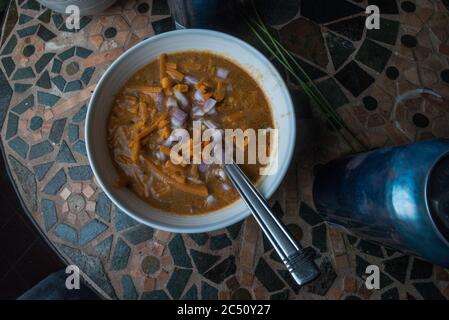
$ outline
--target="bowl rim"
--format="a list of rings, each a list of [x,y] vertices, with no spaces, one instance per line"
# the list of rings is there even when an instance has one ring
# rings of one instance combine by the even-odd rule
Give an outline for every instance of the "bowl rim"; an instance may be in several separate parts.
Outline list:
[[[293,118],[290,134],[290,141],[291,147],[287,149],[287,153],[283,156],[282,161],[287,164],[282,171],[277,174],[278,178],[274,181],[272,189],[266,195],[267,198],[271,197],[276,191],[284,179],[290,167],[296,145],[296,114],[292,98],[285,81],[278,71],[267,57],[258,50],[248,43],[236,37],[223,32],[205,29],[180,29],[155,35],[140,42],[127,50],[123,53],[115,60],[111,64],[102,75],[98,81],[89,101],[87,110],[84,130],[87,155],[89,165],[101,189],[114,204],[120,210],[140,223],[159,230],[176,233],[195,233],[208,232],[221,229],[242,221],[252,214],[248,208],[243,214],[232,216],[225,221],[215,223],[212,228],[210,224],[198,226],[181,226],[163,225],[140,217],[124,207],[121,202],[116,199],[103,182],[100,175],[97,170],[96,165],[92,158],[90,138],[94,132],[92,124],[93,120],[93,106],[97,99],[100,89],[108,79],[113,72],[115,68],[125,60],[136,50],[160,39],[187,33],[194,35],[201,35],[217,37],[237,44],[265,63],[270,72],[279,80],[279,84],[281,88],[285,93],[288,111]],[[148,204],[149,208],[153,207]]]

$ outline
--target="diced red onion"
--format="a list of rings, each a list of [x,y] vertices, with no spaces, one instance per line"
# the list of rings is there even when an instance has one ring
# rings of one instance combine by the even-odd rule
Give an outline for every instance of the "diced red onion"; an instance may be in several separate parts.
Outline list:
[[[231,84],[228,84],[226,88],[227,92],[227,93],[231,93],[233,90],[233,88]]]
[[[215,203],[215,198],[211,195],[209,195],[206,199],[207,204],[209,204],[209,205],[213,203],[214,201]]]
[[[229,70],[222,68],[217,68],[216,73],[217,77],[223,79],[223,80],[227,79],[229,72]]]
[[[197,105],[193,105],[191,111],[192,116],[197,117],[203,116],[205,113],[203,109],[199,106]]]
[[[189,139],[190,137],[188,132],[186,131],[178,131],[176,135],[174,130],[169,137],[168,140],[170,140],[172,142],[177,142],[183,140]]]
[[[173,126],[177,127],[181,127],[187,119],[188,116],[185,112],[178,108],[174,108],[173,111],[171,118],[171,122]]]
[[[187,74],[184,78],[184,80],[187,84],[194,85],[198,83],[199,81],[195,77],[188,75]]]
[[[209,120],[205,119],[207,120],[202,120],[203,123],[207,128],[212,129],[217,129],[218,127],[215,123],[210,120]]]
[[[204,184],[203,181],[200,180],[200,179],[193,177],[189,177],[186,179],[193,183],[198,184]]]
[[[218,169],[216,172],[216,176],[220,178],[221,180],[225,180],[226,179],[226,175],[224,171],[222,169]]]
[[[163,145],[167,147],[171,147],[172,143],[173,145],[173,139],[172,141],[171,137],[168,138],[162,142],[162,146]]]
[[[197,101],[202,102],[204,101],[204,97],[201,91],[200,90],[196,90],[194,94],[194,99]]]
[[[164,161],[166,160],[166,155],[159,151],[155,153],[155,157],[159,160]]]
[[[144,186],[144,196],[148,198],[150,194],[149,188],[147,183],[144,182],[143,184]]]
[[[155,103],[156,107],[159,111],[163,111],[164,110],[163,99],[163,94],[161,93],[152,93],[151,96]]]
[[[172,97],[168,97],[166,101],[166,106],[169,108],[174,107],[178,107],[178,105],[177,100]]]
[[[182,93],[176,90],[175,89],[174,94],[176,98],[180,103],[183,108],[187,108],[189,104],[189,102],[186,96]]]
[[[205,173],[208,169],[209,167],[210,166],[204,163],[202,163],[198,165],[198,171],[202,173]]]
[[[206,100],[203,107],[203,111],[206,113],[208,113],[213,109],[214,109],[217,102],[215,99],[210,98]]]
[[[178,136],[174,134],[174,131],[172,131],[171,135],[164,141],[162,143],[164,146],[171,147],[174,143],[175,142],[179,141],[183,139],[187,139],[188,137],[188,133],[186,133],[179,138],[178,137]]]
[[[223,190],[227,191],[231,189],[231,186],[229,184],[225,183],[223,183],[222,186]]]

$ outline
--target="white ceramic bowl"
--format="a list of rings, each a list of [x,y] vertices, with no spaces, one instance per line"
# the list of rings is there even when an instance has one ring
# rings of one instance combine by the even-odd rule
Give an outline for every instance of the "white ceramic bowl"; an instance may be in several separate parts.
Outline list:
[[[101,78],[93,94],[89,104],[86,121],[85,133],[88,158],[94,174],[99,184],[113,202],[123,211],[140,222],[155,228],[171,232],[188,233],[206,232],[229,226],[247,217],[250,213],[242,199],[229,206],[217,211],[197,216],[185,216],[164,212],[150,206],[125,187],[119,189],[112,187],[114,181],[118,176],[113,164],[107,144],[107,123],[114,96],[131,76],[148,63],[158,58],[161,53],[169,53],[188,50],[204,50],[221,55],[236,63],[250,74],[258,83],[264,92],[271,106],[276,128],[279,130],[278,169],[274,175],[266,176],[259,183],[259,189],[266,198],[270,197],[278,187],[287,171],[294,151],[296,131],[294,110],[288,90],[283,80],[275,68],[264,55],[246,43],[234,37],[223,33],[206,30],[189,29],[169,32],[154,36],[140,43],[127,51],[112,64]]]

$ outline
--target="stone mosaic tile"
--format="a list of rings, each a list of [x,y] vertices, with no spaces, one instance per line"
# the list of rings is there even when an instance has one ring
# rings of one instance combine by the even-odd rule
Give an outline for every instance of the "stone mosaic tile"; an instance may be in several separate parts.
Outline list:
[[[168,300],[170,299],[168,295],[162,290],[154,290],[156,291],[145,292],[142,294],[141,299],[144,300]]]
[[[256,4],[257,9],[263,19],[268,23],[272,25],[279,25],[284,24],[289,21],[296,16],[300,7],[300,1],[296,0],[284,0],[278,1],[275,5],[272,1],[266,0],[261,1],[257,1]]]
[[[381,18],[380,21],[380,29],[372,29],[367,31],[367,38],[385,43],[391,45],[395,45],[397,37],[399,30],[399,22],[397,21]]]
[[[170,31],[175,29],[175,27],[172,19],[168,18],[164,19],[158,20],[152,23],[152,27],[153,27],[155,33],[158,34],[164,32]]]
[[[15,137],[15,138],[9,141],[8,143],[9,147],[15,151],[21,158],[26,159],[28,153],[29,147],[29,146],[23,139],[19,137]]]
[[[167,284],[167,291],[169,292],[173,299],[179,299],[181,296],[190,277],[192,273],[192,270],[187,269],[175,268]]]
[[[106,221],[109,222],[111,221],[111,213],[112,203],[109,199],[104,192],[100,192],[98,196],[96,212],[96,214]]]
[[[305,17],[317,23],[327,23],[333,21],[338,20],[345,17],[354,15],[360,13],[365,10],[360,7],[348,1],[342,0],[333,1],[331,5],[325,0],[307,0],[302,2],[301,9],[301,14]]]
[[[39,143],[38,143],[31,146],[29,155],[29,159],[32,160],[39,158],[53,151],[54,149],[55,148],[51,145],[49,141],[44,141]]]
[[[365,18],[361,16],[356,17],[344,20],[327,25],[328,28],[334,32],[347,38],[353,41],[360,41],[363,35],[365,27]]]
[[[81,251],[65,245],[61,244],[57,246],[61,251],[87,275],[99,289],[104,294],[114,299],[116,296],[114,288],[110,284],[107,274],[105,272],[101,262],[99,258],[94,256],[89,255]]]
[[[41,203],[42,213],[44,221],[44,225],[47,232],[48,231],[57,223],[57,213],[56,208],[54,202],[48,199],[42,199]]]
[[[39,15],[37,19],[43,22],[44,23],[49,23],[51,18],[51,15],[52,11],[48,9],[43,12],[43,13]]]
[[[383,71],[391,56],[392,52],[386,48],[380,45],[373,41],[366,39],[363,43],[358,52],[355,58],[363,64],[380,73]]]
[[[35,131],[41,128],[43,123],[43,119],[42,118],[38,116],[33,116],[35,117],[31,118],[29,125],[29,129],[33,131]]]
[[[255,271],[255,275],[256,277],[264,286],[269,292],[276,291],[282,289],[285,285],[268,264],[263,258],[260,258],[256,268]]]
[[[132,278],[128,275],[123,275],[122,278],[122,286],[123,296],[122,296],[124,300],[137,300],[138,296],[138,294],[134,285]]]
[[[414,258],[414,260],[411,271],[410,278],[415,280],[418,279],[427,279],[431,277],[433,273],[433,265],[425,261],[421,260],[417,258]]]
[[[2,55],[7,55],[13,52],[11,51],[16,47],[17,43],[17,37],[14,35],[12,35],[6,44],[1,52]]]
[[[355,50],[355,48],[351,41],[349,41],[330,32],[326,35],[327,46],[331,55],[334,67],[336,70],[340,68],[349,57]]]
[[[250,219],[216,232],[185,235],[174,235],[143,226],[120,211],[96,185],[85,155],[84,124],[90,92],[110,63],[126,50],[144,38],[174,29],[165,0],[143,1],[120,1],[103,15],[81,18],[81,30],[74,32],[74,41],[67,41],[64,35],[67,31],[62,15],[40,7],[36,0],[14,1],[17,12],[11,9],[7,19],[17,25],[2,40],[0,51],[0,125],[2,142],[14,180],[26,207],[49,238],[68,261],[77,264],[105,298],[136,299],[348,299],[448,299],[449,277],[442,268],[353,236],[343,236],[338,230],[329,227],[315,211],[311,199],[313,176],[321,164],[349,152],[326,124],[320,124],[321,118],[305,107],[308,103],[294,83],[290,82],[302,127],[318,126],[319,137],[299,138],[298,147],[302,150],[289,174],[271,201],[278,214],[320,267],[323,276],[304,288],[297,286],[254,220]],[[273,8],[270,1],[257,1],[259,10],[275,36],[279,36],[345,121],[371,148],[409,142],[430,137],[449,137],[447,110],[440,108],[441,101],[417,94],[393,107],[396,97],[421,87],[431,88],[445,99],[449,99],[449,34],[447,30],[448,4],[439,0],[415,1],[283,0]],[[362,22],[366,3],[381,5],[381,30],[366,30]],[[363,285],[366,267],[372,263],[381,268],[381,289],[372,292]],[[257,41],[243,28],[238,35],[260,49]],[[282,75],[286,74],[281,65],[274,63]],[[310,147],[310,141],[321,142]]]
[[[37,179],[39,181],[43,180],[47,173],[50,169],[53,166],[54,162],[47,162],[49,163],[44,163],[33,166],[33,170]]]
[[[1,60],[7,76],[10,76],[13,72],[14,71],[16,66],[12,58],[10,57],[5,57],[1,59]]]
[[[335,271],[330,259],[326,258],[327,259],[323,259],[320,265],[321,276],[314,282],[308,286],[308,291],[317,295],[321,296],[325,296],[326,294],[333,285],[334,282],[337,277],[337,273]]]
[[[87,111],[87,105],[86,107],[85,105],[81,107],[77,113],[73,116],[72,121],[72,122],[77,123],[78,123],[82,122],[85,118]]]
[[[33,78],[35,77],[35,74],[31,67],[23,67],[25,68],[20,68],[16,70],[14,74],[12,79],[15,80],[21,80]]]
[[[227,258],[208,271],[203,276],[216,284],[220,284],[228,277],[235,273],[236,270],[235,257],[232,255]]]
[[[0,37],[2,46],[5,42],[5,41],[11,33],[18,21],[18,16],[16,4],[15,2],[9,2],[9,6],[6,6],[3,21],[4,21],[3,26],[2,34]]]
[[[68,173],[70,177],[73,181],[78,181],[89,180],[92,178],[93,174],[90,168],[91,167],[87,165],[84,165],[80,166],[72,167],[68,168]]]
[[[57,193],[63,186],[67,181],[67,177],[64,171],[64,169],[60,169],[51,179],[45,186],[43,190],[44,193],[51,195],[56,195]]]
[[[375,79],[360,67],[355,61],[352,61],[349,63],[335,75],[336,79],[355,97],[357,97],[373,83],[374,83]]]
[[[34,175],[28,168],[11,155],[9,155],[8,159],[10,163],[13,174],[14,173],[19,184],[19,189],[24,195],[23,199],[30,210],[37,211],[37,187]]]
[[[380,246],[374,243],[369,241],[361,240],[358,245],[357,247],[363,252],[370,255],[382,258],[384,256],[382,250]]]
[[[108,229],[108,226],[101,222],[97,220],[93,220],[87,224],[80,229],[80,236],[79,241],[82,246],[88,243],[100,235],[100,234]]]
[[[371,5],[375,5],[379,7],[380,11],[381,12],[385,14],[398,14],[398,7],[396,1],[392,1],[374,0],[368,0],[368,4]]]
[[[95,250],[96,252],[101,258],[106,259],[109,257],[111,248],[112,247],[113,237],[114,236],[109,236],[109,237],[102,241],[97,245],[95,246]]]
[[[55,235],[59,238],[63,240],[71,243],[76,246],[78,239],[77,231],[72,227],[68,225],[64,224],[60,224],[54,228],[53,233]]]
[[[37,102],[42,105],[49,106],[47,107],[52,107],[59,101],[60,97],[56,95],[50,93],[39,91],[37,93]]]
[[[138,224],[135,220],[131,218],[122,211],[120,209],[116,208],[115,213],[115,227],[117,231],[121,231]]]
[[[434,283],[430,282],[425,282],[427,283],[415,283],[414,285],[415,287],[422,296],[424,299],[433,300],[446,300],[446,298],[441,294],[440,290],[436,287]]]
[[[182,300],[198,300],[198,291],[196,285],[192,285],[192,286],[185,294],[181,299]]]
[[[76,163],[76,161],[73,155],[66,142],[64,140],[61,145],[58,153],[56,157],[56,161],[62,163]]]
[[[5,139],[9,139],[17,134],[17,130],[19,125],[19,117],[14,114],[15,113],[10,113],[8,117],[8,122],[6,132]]]
[[[327,250],[327,230],[325,224],[321,224],[312,228],[312,244],[318,249],[322,252],[326,252]]]
[[[202,274],[209,270],[220,258],[219,256],[214,255],[206,253],[205,253],[192,249],[190,252],[193,261],[195,265],[198,272],[202,273]],[[174,258],[175,262],[176,264],[176,258],[175,260]]]
[[[143,225],[139,225],[136,227],[131,229],[124,232],[123,235],[131,244],[136,245],[149,240],[153,237],[153,229],[145,226]]]
[[[202,299],[209,300],[216,300],[218,297],[218,290],[214,287],[210,285],[205,282],[202,282],[201,285],[201,295]]]
[[[209,246],[211,250],[215,251],[218,250],[225,248],[231,245],[232,245],[232,243],[226,234],[219,234],[221,235],[214,236],[210,238]]]
[[[120,238],[117,241],[111,260],[112,269],[115,270],[120,270],[124,269],[128,265],[129,257],[131,250],[129,246]]]
[[[329,103],[334,109],[336,109],[348,103],[348,100],[346,95],[338,85],[335,80],[336,79],[330,78],[329,78],[317,84],[318,89],[324,94],[334,97],[333,98]]]
[[[27,84],[15,83],[14,86],[14,91],[20,93],[22,93],[26,91],[30,88],[31,88],[32,85],[31,84]]]
[[[299,18],[282,27],[280,31],[280,38],[287,48],[294,53],[299,55],[307,60],[312,62],[317,65],[324,67],[328,64],[328,59],[322,34],[319,25],[316,24],[304,18]]]
[[[188,237],[189,237],[199,246],[203,245],[207,242],[209,238],[207,234],[205,233],[201,233],[197,234],[189,234]]]
[[[409,257],[407,256],[403,256],[391,259],[384,262],[385,267],[385,271],[394,278],[401,282],[402,283],[404,283],[406,279],[407,270],[409,263]]]
[[[356,258],[356,272],[359,277],[363,280],[367,277],[366,272],[365,274],[366,268],[366,267],[371,264],[361,257],[357,255]],[[394,282],[394,281],[383,272],[380,272],[380,285],[381,289],[382,289],[388,286]]]

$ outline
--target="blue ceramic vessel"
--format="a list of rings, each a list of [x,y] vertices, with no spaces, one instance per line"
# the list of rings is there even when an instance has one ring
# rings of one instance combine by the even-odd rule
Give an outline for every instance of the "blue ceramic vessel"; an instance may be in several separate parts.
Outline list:
[[[315,179],[313,192],[315,205],[318,211],[329,223],[337,225],[348,232],[369,240],[373,240],[406,253],[420,257],[428,261],[449,268],[449,140],[436,139],[398,147],[382,149],[334,161],[324,166],[318,173]]]

